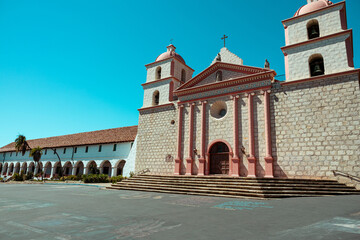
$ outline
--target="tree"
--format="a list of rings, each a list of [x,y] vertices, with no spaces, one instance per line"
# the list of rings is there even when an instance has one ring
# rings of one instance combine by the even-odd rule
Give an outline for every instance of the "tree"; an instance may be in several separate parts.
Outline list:
[[[37,163],[38,165],[41,158],[42,152],[42,148],[38,146],[38,147],[31,149],[29,156],[32,157],[33,157],[33,159],[35,163],[35,169],[37,169]]]
[[[23,156],[24,156],[25,153],[28,148],[31,150],[31,149],[26,140],[26,137],[23,135],[19,134],[15,140],[15,148],[17,152],[21,151]]]

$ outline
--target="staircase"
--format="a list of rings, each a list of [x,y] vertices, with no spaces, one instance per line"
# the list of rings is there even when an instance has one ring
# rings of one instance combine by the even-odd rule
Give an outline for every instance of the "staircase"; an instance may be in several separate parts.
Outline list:
[[[307,197],[322,196],[337,195],[360,194],[360,190],[357,190],[353,187],[349,187],[334,180],[321,180],[299,179],[241,178],[236,178],[225,176],[169,176],[147,175],[139,175],[111,185],[107,189],[130,190],[167,193],[212,196],[230,197],[239,198],[274,198],[297,197]]]

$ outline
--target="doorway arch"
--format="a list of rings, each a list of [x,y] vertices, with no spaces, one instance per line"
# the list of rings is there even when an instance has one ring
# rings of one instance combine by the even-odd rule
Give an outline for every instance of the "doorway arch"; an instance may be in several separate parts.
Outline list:
[[[208,164],[209,174],[224,174],[229,175],[230,163],[232,155],[232,153],[231,146],[226,141],[222,140],[217,140],[212,142],[209,146],[207,154],[208,154]]]
[[[126,162],[125,160],[120,160],[116,163],[115,167],[116,165],[116,176],[123,175],[123,169]]]
[[[45,168],[44,173],[45,178],[50,178],[51,176],[52,169],[52,165],[50,161],[49,161],[45,164]]]
[[[75,174],[76,176],[81,175],[85,174],[84,173],[84,165],[82,161],[78,161],[75,165],[76,166],[74,166],[76,170],[75,169]]]

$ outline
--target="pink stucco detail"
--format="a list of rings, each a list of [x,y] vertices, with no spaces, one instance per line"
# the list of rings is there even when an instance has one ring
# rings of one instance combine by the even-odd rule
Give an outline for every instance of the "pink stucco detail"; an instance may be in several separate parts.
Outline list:
[[[255,148],[254,129],[254,121],[253,102],[253,96],[252,94],[248,94],[248,111],[249,131],[249,144],[248,169],[248,177],[256,177],[256,167]]]
[[[186,159],[186,174],[184,175],[192,175],[193,165],[193,148],[194,126],[194,111],[195,103],[191,103],[193,104],[190,104],[189,125],[189,151],[188,156]]]
[[[177,148],[177,156],[175,160],[175,167],[174,174],[176,175],[180,175],[181,173],[181,161],[182,163],[181,155],[182,137],[182,130],[183,112],[183,105],[180,105],[178,109],[178,129]]]
[[[204,175],[205,173],[205,166],[206,160],[205,156],[206,152],[205,148],[206,142],[206,105],[207,101],[202,101],[201,106],[202,104],[201,113],[201,155],[199,159],[199,164],[198,175]]]
[[[298,9],[298,11],[293,15],[296,16],[297,16],[312,12],[325,7],[329,6],[333,4],[331,1],[327,0],[321,0],[313,2],[312,2],[305,5]]]
[[[234,155],[230,162],[230,176],[236,176],[238,177],[240,172],[240,168],[239,149],[239,127],[238,108],[238,96],[234,96],[233,98],[234,106],[233,126],[234,132],[233,136],[234,140]]]
[[[285,70],[286,80],[290,79],[289,78],[289,68],[288,59],[288,55],[286,54],[284,55],[285,65]]]
[[[265,134],[266,148],[265,167],[265,177],[272,178],[274,177],[273,172],[273,159],[272,154],[271,135],[271,126],[270,107],[270,98],[269,94],[270,90],[265,90],[264,95],[264,104],[265,124]]]

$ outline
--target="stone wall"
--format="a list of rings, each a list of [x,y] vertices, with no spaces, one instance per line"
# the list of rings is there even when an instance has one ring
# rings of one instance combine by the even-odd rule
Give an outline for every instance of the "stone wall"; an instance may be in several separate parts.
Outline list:
[[[274,176],[284,177],[333,178],[332,170],[339,170],[353,175],[360,176],[360,113],[360,101],[359,78],[358,72],[351,75],[335,77],[303,83],[284,85],[278,89],[273,90],[271,94],[272,140],[273,154],[275,161]]]
[[[137,138],[137,148],[135,170],[137,172],[149,168],[151,174],[169,175],[174,173],[174,160],[176,156],[177,128],[177,111],[174,105],[171,106],[159,107],[152,109],[141,111],[139,117],[138,133]],[[175,124],[171,124],[171,120],[175,120]]]

